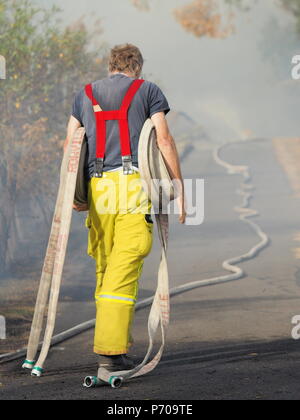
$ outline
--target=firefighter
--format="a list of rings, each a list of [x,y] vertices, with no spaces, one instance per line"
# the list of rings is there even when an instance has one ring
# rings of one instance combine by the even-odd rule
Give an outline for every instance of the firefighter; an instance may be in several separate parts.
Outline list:
[[[94,344],[94,351],[99,357],[99,367],[104,367],[110,371],[127,370],[134,367],[134,363],[127,354],[132,343],[131,330],[138,290],[138,281],[140,277],[145,257],[150,253],[152,245],[153,223],[151,217],[151,204],[143,189],[138,168],[138,145],[140,133],[146,120],[151,118],[156,129],[158,146],[164,158],[173,179],[179,180],[181,187],[178,201],[180,212],[178,221],[184,225],[186,216],[185,212],[183,182],[176,145],[170,133],[165,116],[170,110],[167,99],[159,87],[154,83],[140,79],[144,60],[140,51],[136,46],[129,44],[115,46],[110,53],[108,77],[88,85],[76,94],[69,123],[65,146],[79,127],[84,126],[86,131],[88,150],[86,162],[86,175],[88,183],[88,205],[73,205],[76,211],[88,211],[86,223],[89,230],[88,239],[88,254],[96,260],[96,320]]]

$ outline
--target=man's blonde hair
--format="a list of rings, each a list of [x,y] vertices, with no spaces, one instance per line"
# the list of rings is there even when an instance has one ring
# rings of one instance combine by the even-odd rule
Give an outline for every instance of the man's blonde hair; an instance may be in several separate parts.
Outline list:
[[[138,47],[127,43],[128,44],[117,45],[111,50],[109,62],[109,72],[128,72],[138,77],[141,73],[144,62],[143,57]]]

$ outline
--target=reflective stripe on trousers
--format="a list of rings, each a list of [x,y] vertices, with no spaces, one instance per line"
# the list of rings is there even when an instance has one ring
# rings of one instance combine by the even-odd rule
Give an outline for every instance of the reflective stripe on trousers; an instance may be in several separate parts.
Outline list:
[[[95,295],[97,313],[96,318],[94,349],[95,353],[99,354],[114,355],[127,353],[131,342],[131,329],[138,290],[138,281],[142,271],[143,261],[150,251],[152,246],[152,239],[153,225],[147,221],[145,215],[151,211],[151,205],[142,188],[139,173],[124,176],[122,171],[104,173],[104,178],[92,178],[89,187],[89,215],[87,219],[87,225],[89,229],[88,248],[88,254],[96,260],[96,271],[97,283]]]
[[[102,293],[100,295],[96,296],[96,301],[103,300],[114,302],[115,301],[120,301],[129,304],[134,304],[136,303],[136,299],[135,298],[123,295],[112,294],[106,293],[108,294]]]

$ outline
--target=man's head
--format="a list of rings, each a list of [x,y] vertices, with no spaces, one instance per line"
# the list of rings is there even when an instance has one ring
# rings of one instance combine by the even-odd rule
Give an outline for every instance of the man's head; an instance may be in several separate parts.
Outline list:
[[[131,44],[122,44],[114,47],[111,51],[109,61],[109,72],[112,73],[121,72],[137,78],[140,77],[144,61],[141,53],[139,49],[135,46]]]

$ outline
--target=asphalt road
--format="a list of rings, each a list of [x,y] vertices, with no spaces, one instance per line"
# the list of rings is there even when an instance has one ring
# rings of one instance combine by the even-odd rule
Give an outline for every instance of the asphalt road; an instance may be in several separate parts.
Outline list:
[[[171,321],[166,352],[160,366],[149,375],[132,380],[116,391],[108,387],[87,390],[81,387],[84,376],[96,373],[95,357],[92,352],[93,331],[89,331],[66,342],[51,350],[47,363],[45,376],[41,378],[32,378],[20,369],[20,361],[0,366],[0,399],[69,399],[122,400],[157,399],[161,400],[248,399],[300,399],[300,342],[291,339],[292,317],[300,313],[299,295],[300,277],[300,262],[293,251],[297,245],[292,238],[299,232],[299,219],[300,201],[293,197],[288,181],[277,161],[270,141],[255,141],[228,145],[222,152],[222,158],[231,163],[250,166],[255,188],[251,206],[260,212],[257,222],[270,237],[271,243],[257,258],[242,264],[247,274],[242,280],[226,284],[202,288],[172,298]],[[169,255],[171,284],[176,285],[225,273],[221,265],[223,260],[247,251],[259,240],[249,226],[239,221],[233,207],[240,204],[240,197],[235,193],[242,178],[237,175],[228,175],[224,169],[214,163],[211,152],[198,149],[184,163],[184,173],[186,177],[205,178],[205,222],[200,226],[178,226],[172,218]],[[93,284],[92,272],[72,281],[67,277],[77,265],[69,261],[63,297],[70,296],[61,303],[57,331],[93,317],[94,309],[91,301]],[[137,312],[134,329],[135,345],[131,354],[138,360],[142,359],[147,346],[147,324],[148,309]],[[151,295],[154,288],[159,251],[157,244],[145,265],[143,277],[140,284],[140,298]]]

